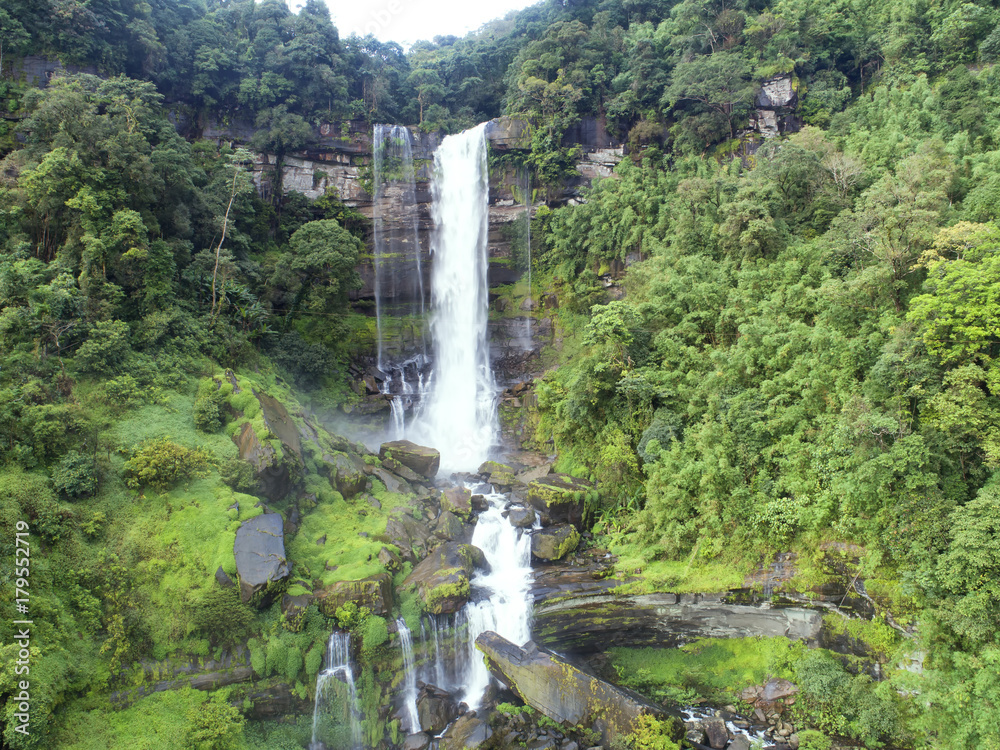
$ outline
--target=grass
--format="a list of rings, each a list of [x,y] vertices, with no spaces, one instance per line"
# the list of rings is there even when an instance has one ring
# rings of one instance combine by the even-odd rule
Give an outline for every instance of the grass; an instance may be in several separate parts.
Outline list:
[[[735,701],[740,690],[751,685],[760,684],[773,677],[794,679],[794,665],[808,650],[804,644],[779,637],[773,638],[756,637],[737,639],[700,639],[675,649],[651,648],[632,649],[618,648],[609,651],[613,666],[618,673],[620,683],[658,700],[669,699],[684,703],[696,703],[705,700],[722,703]]]
[[[66,711],[59,730],[52,739],[52,746],[67,750],[106,750],[110,748],[128,748],[132,750],[174,750],[181,744],[190,724],[188,712],[202,704],[208,697],[207,693],[187,688],[150,695],[125,710],[117,711],[108,710],[92,711],[74,707]]]

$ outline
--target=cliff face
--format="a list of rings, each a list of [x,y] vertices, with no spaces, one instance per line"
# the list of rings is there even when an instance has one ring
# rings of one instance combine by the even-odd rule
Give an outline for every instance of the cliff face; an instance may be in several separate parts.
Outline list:
[[[371,219],[375,212],[372,182],[372,132],[365,122],[324,123],[317,129],[315,147],[283,157],[281,190],[298,192],[315,200],[331,187],[345,203]],[[513,187],[523,179],[509,169],[491,172],[489,249],[491,286],[510,283],[518,279],[521,271],[514,267],[510,226],[526,212],[519,192],[516,197]],[[582,189],[598,177],[609,177],[624,155],[623,146],[610,140],[600,122],[583,122],[568,135],[568,143],[581,146],[582,154],[577,166],[578,177],[570,180],[559,190],[549,194],[549,202],[559,204],[578,200]],[[432,258],[430,251],[433,223],[431,215],[431,182],[434,154],[443,136],[438,133],[424,133],[415,127],[410,127],[417,181],[418,227],[425,287],[429,288]],[[487,132],[492,148],[499,153],[525,151],[530,143],[527,123],[505,117],[490,121]],[[264,196],[274,189],[275,156],[260,153],[255,168],[255,182]],[[248,141],[253,132],[238,124],[221,127],[210,123],[202,132],[202,138]],[[370,255],[357,267],[364,285],[351,296],[355,301],[374,298],[374,266]],[[367,237],[367,245],[371,247],[373,238]]]

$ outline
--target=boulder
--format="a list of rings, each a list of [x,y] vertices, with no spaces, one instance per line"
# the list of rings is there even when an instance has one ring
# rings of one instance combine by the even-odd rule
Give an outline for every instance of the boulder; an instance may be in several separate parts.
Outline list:
[[[244,604],[252,600],[262,605],[270,593],[278,593],[277,589],[285,584],[290,573],[290,566],[286,560],[283,539],[283,520],[279,514],[265,514],[246,520],[237,531],[234,546],[234,553],[239,581],[241,598]]]
[[[584,481],[567,475],[551,474],[533,481],[528,485],[527,500],[541,514],[543,525],[570,523],[582,531],[586,518],[587,496],[594,488]]]
[[[720,718],[713,718],[702,721],[702,727],[705,732],[709,746],[716,750],[721,750],[726,747],[729,740],[727,729],[724,721]]]
[[[603,743],[607,745],[636,729],[639,717],[645,714],[663,715],[660,708],[633,694],[589,674],[562,658],[530,642],[523,648],[490,631],[485,631],[476,640],[476,646],[484,655],[486,664],[492,674],[508,686],[528,704],[557,723],[590,727],[599,719],[603,730]],[[677,739],[682,735],[683,727],[675,720]]]
[[[455,613],[468,601],[470,593],[470,580],[476,567],[486,568],[485,557],[481,550],[471,545],[454,542],[448,542],[438,547],[426,558],[417,565],[403,583],[404,588],[408,587],[415,588],[423,601],[425,611],[432,614]]]
[[[470,490],[464,487],[451,487],[442,491],[441,495],[440,504],[442,512],[448,511],[463,519],[467,519],[471,518],[472,512],[472,494]]]
[[[328,617],[334,617],[337,609],[349,601],[353,602],[359,607],[366,607],[375,615],[386,615],[392,608],[392,597],[391,576],[387,573],[381,573],[364,579],[353,581],[339,581],[316,592],[316,597],[321,611]]]
[[[424,685],[419,692],[417,699],[417,709],[420,726],[423,731],[436,735],[446,728],[460,713],[458,704],[451,694],[432,685]]]
[[[745,735],[737,735],[728,746],[727,750],[751,750],[752,744],[749,738]]]
[[[536,513],[533,508],[513,507],[507,511],[507,519],[511,525],[517,528],[530,528],[534,525],[536,518]]]
[[[431,536],[431,532],[424,523],[418,521],[406,512],[397,511],[388,519],[386,527],[386,539],[398,548],[403,559],[414,563],[424,555],[428,547],[428,542]]]
[[[431,737],[423,732],[408,735],[402,744],[402,750],[428,750],[431,743]]]
[[[381,461],[384,467],[408,482],[419,483],[425,480],[426,478],[416,473],[406,465],[388,456]]]
[[[435,525],[435,535],[447,541],[458,541],[467,542],[471,540],[471,529],[465,526],[460,518],[450,511],[445,510],[440,514]]]
[[[553,561],[561,559],[576,549],[580,539],[579,533],[574,526],[566,523],[539,530],[532,534],[531,545],[531,552],[536,559],[544,561]]]
[[[386,547],[382,547],[378,554],[378,558],[381,564],[390,572],[396,572],[402,568],[402,559],[396,552]]]
[[[265,434],[259,434],[251,421],[243,422],[233,440],[237,445],[240,459],[248,461],[253,467],[258,481],[258,493],[272,501],[277,501],[287,496],[297,482],[302,462],[302,455],[299,431],[287,410],[280,402],[265,393],[252,390],[260,405]],[[271,435],[280,442],[280,450],[272,444]]]
[[[286,593],[282,598],[282,612],[285,618],[286,627],[292,632],[300,632],[307,610],[313,598],[311,594],[290,595]]]
[[[380,448],[379,455],[380,459],[391,458],[399,462],[418,474],[428,479],[433,479],[437,473],[440,465],[440,453],[435,449],[418,445],[407,440],[399,440],[383,443]]]
[[[488,483],[498,486],[508,487],[514,484],[516,480],[514,468],[510,466],[494,461],[486,461],[479,467],[478,472]]]
[[[492,731],[485,721],[477,717],[476,712],[469,712],[455,721],[447,730],[439,741],[439,750],[463,750],[477,747],[491,737]]]
[[[227,573],[223,570],[222,566],[219,566],[215,574],[215,578],[218,584],[223,588],[230,588],[234,586],[234,583]]]
[[[544,478],[551,472],[551,464],[547,463],[540,466],[522,471],[516,475],[516,480],[524,484],[529,484],[534,481]]]
[[[401,494],[413,494],[412,488],[405,480],[384,468],[377,467],[372,469],[372,475],[381,481],[389,492]]]
[[[763,687],[760,697],[765,701],[772,702],[795,695],[799,690],[795,684],[787,680],[775,678],[768,681]]]
[[[365,490],[369,478],[365,470],[366,465],[362,458],[353,453],[345,453],[323,454],[322,460],[329,478],[344,498],[351,498]]]

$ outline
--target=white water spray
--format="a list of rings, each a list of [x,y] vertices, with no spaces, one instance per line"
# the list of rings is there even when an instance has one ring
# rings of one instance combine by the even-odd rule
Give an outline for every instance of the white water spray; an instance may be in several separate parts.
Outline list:
[[[324,750],[324,748],[336,748],[340,750],[360,750],[362,740],[357,693],[350,663],[350,637],[349,633],[333,632],[327,644],[326,666],[317,677],[311,740],[309,750]],[[347,725],[347,736],[338,736],[333,740],[335,744],[328,744],[318,738],[321,733],[321,717],[325,712],[341,720],[336,722],[342,726],[345,718]],[[342,692],[345,687],[347,700],[331,707],[332,697]]]
[[[417,693],[415,668],[411,634],[403,618],[398,618],[396,622],[402,650],[405,670],[404,679],[404,699],[407,723],[406,730],[410,734],[420,732],[420,725],[417,706]]]
[[[473,709],[478,708],[491,679],[481,654],[475,647],[475,640],[482,632],[490,630],[519,645],[523,645],[531,639],[530,624],[531,605],[528,593],[532,578],[530,551],[531,547],[530,535],[514,527],[502,514],[508,498],[501,494],[487,494],[488,508],[480,514],[473,535],[472,544],[484,552],[490,567],[490,573],[479,573],[472,581],[473,589],[486,596],[478,601],[471,602],[464,607],[468,625],[468,661],[465,675],[463,700]]]
[[[442,472],[473,471],[486,459],[497,435],[496,388],[489,360],[487,257],[488,211],[488,177],[485,123],[474,128],[445,138],[434,155],[435,167],[433,187],[435,231],[431,328],[434,341],[434,383],[424,409],[411,426],[414,438],[440,450]]]

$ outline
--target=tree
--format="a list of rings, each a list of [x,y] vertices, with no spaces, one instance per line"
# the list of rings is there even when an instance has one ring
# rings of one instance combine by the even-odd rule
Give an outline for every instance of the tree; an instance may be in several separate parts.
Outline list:
[[[756,93],[756,84],[750,81],[751,69],[749,63],[737,52],[720,51],[709,55],[700,56],[688,62],[679,63],[673,70],[671,82],[660,103],[673,108],[683,101],[693,101],[722,116],[727,123],[730,139],[735,135],[734,123],[746,116]]]
[[[234,154],[230,155],[228,169],[232,171],[232,179],[229,199],[225,213],[222,218],[220,239],[215,252],[215,260],[212,277],[211,316],[216,316],[216,285],[221,251],[226,238],[229,222],[230,213],[234,202],[238,195],[249,193],[253,188],[250,176],[245,169],[245,165],[252,162],[253,154],[245,148],[239,148]]]

